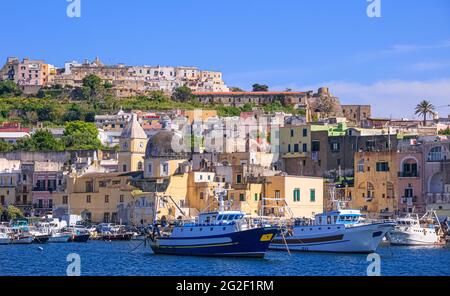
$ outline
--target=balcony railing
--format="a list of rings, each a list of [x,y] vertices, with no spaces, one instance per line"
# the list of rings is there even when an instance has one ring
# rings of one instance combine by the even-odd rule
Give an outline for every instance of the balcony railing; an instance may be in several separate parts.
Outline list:
[[[414,171],[410,172],[398,172],[398,177],[403,178],[417,178],[419,177],[419,173],[417,171]]]
[[[413,196],[415,197],[401,197],[400,202],[401,204],[405,204],[409,206],[411,206],[415,203],[417,202],[417,196]]]
[[[428,193],[427,196],[427,204],[445,204],[450,203],[450,193]]]

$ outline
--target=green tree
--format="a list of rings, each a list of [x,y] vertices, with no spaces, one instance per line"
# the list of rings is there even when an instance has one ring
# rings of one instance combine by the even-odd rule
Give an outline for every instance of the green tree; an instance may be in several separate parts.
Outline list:
[[[0,151],[1,153],[8,152],[9,152],[13,150],[13,146],[9,143],[5,141],[1,140],[0,141]]]
[[[244,90],[238,87],[231,87],[229,88],[231,92],[244,92]]]
[[[193,100],[194,98],[194,96],[191,89],[187,86],[183,86],[176,88],[172,95],[172,99],[176,101],[184,102],[188,102]]]
[[[24,215],[22,211],[18,208],[12,205],[9,205],[6,210],[6,214],[8,219],[11,220],[19,219],[24,218]]]
[[[94,124],[86,122],[78,121],[74,121],[72,122],[68,122],[65,127],[65,131],[63,136],[62,141],[67,150],[92,150],[101,149],[102,145],[98,137],[98,131]]]
[[[15,96],[20,94],[21,92],[17,84],[14,82],[10,80],[3,80],[5,81],[0,81],[0,96]]]
[[[55,120],[54,112],[54,108],[53,105],[52,105],[47,104],[41,107],[37,112],[38,117],[39,121],[47,121],[51,122]]]
[[[428,101],[427,100],[423,100],[416,106],[415,110],[415,114],[423,116],[423,126],[426,126],[426,122],[428,114],[433,115],[434,113],[435,107]]]
[[[72,121],[77,121],[81,120],[82,114],[83,113],[81,109],[80,105],[76,104],[72,104],[64,115],[64,120],[65,122]]]
[[[270,89],[269,88],[267,85],[255,84],[251,87],[253,88],[253,92],[266,92]]]
[[[87,112],[85,116],[85,122],[91,122],[91,123],[95,122],[95,117],[96,113],[92,111],[88,112]]]
[[[103,97],[105,90],[105,85],[100,77],[97,76],[93,74],[92,74],[83,78],[82,82],[83,84],[82,88],[82,92],[84,99],[91,101],[95,101],[100,99]]]
[[[30,137],[19,139],[15,145],[14,150],[25,151],[60,151],[64,150],[64,146],[62,144],[59,140],[55,138],[51,132],[47,130],[38,130]]]

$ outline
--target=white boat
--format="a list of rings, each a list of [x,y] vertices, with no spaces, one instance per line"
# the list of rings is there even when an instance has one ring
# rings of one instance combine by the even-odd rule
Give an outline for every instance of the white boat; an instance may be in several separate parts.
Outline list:
[[[0,245],[4,245],[12,243],[11,242],[11,238],[12,232],[11,234],[11,229],[3,225],[0,225]]]
[[[334,199],[334,191],[330,191],[332,201],[337,210],[316,215],[314,220],[294,220],[294,224],[288,227],[287,232],[283,232],[275,238],[270,246],[271,250],[303,251],[320,252],[353,253],[370,253],[375,252],[388,231],[394,230],[395,222],[391,221],[385,221],[369,220],[364,217],[359,210],[347,209],[343,209],[346,205],[342,202]]]
[[[442,230],[440,224],[434,222],[435,215],[436,215],[434,211],[428,211],[420,220],[418,214],[408,214],[404,217],[398,218],[396,221],[397,224],[394,230],[388,233],[388,237],[392,245],[440,245],[444,243]]]
[[[26,233],[17,232],[12,235],[11,244],[29,244],[33,243],[34,239],[35,239],[33,235]]]
[[[375,252],[386,233],[394,228],[395,222],[373,221],[365,220],[359,210],[340,210],[323,213],[315,216],[315,220],[310,223],[299,221],[290,228],[286,234],[277,236],[270,246],[271,250],[308,251],[317,252],[357,253],[370,253]]]
[[[72,233],[64,232],[54,232],[56,231],[52,232],[50,237],[49,238],[48,242],[51,243],[65,243],[70,241],[72,237]]]

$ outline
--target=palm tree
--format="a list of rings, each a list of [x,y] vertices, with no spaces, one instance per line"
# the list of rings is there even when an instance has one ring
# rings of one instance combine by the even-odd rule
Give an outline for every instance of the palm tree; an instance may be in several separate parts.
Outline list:
[[[416,106],[415,110],[415,114],[418,115],[422,115],[424,119],[423,120],[423,126],[426,126],[426,121],[428,113],[429,114],[434,114],[434,111],[435,107],[428,101],[427,100],[423,100]]]

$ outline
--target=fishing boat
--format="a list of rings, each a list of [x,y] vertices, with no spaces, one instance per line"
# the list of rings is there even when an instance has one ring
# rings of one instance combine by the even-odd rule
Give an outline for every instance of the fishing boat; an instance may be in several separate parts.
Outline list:
[[[30,227],[28,233],[33,236],[33,243],[37,243],[39,244],[46,243],[48,242],[51,235],[49,234],[48,233],[45,229],[39,228]]]
[[[87,242],[90,238],[90,234],[88,230],[84,227],[80,225],[76,225],[76,226],[70,228],[71,235],[70,242]]]
[[[11,242],[12,238],[11,239],[12,232],[10,228],[4,225],[0,225],[0,245],[4,245],[12,243]]]
[[[20,230],[14,232],[11,237],[11,244],[29,244],[33,243],[34,239],[34,236],[28,233],[22,232]]]
[[[243,257],[251,257],[260,258],[264,257],[268,249],[270,243],[279,230],[273,227],[267,227],[263,225],[251,223],[251,219],[246,219],[244,213],[239,211],[228,211],[224,209],[224,204],[223,199],[224,191],[215,191],[219,198],[219,211],[205,212],[201,213],[195,221],[184,221],[180,220],[171,227],[165,229],[159,224],[155,224],[150,239],[150,246],[155,254],[185,255],[196,256]]]
[[[278,250],[314,252],[357,253],[371,253],[375,252],[386,233],[394,229],[396,222],[386,221],[369,220],[364,217],[359,210],[349,209],[343,209],[343,202],[334,201],[334,196],[331,198],[336,206],[336,210],[316,215],[313,220],[300,219],[295,219],[293,223],[287,227],[287,230],[281,233],[275,238],[270,246],[270,250]]]
[[[388,238],[392,245],[441,245],[445,244],[444,234],[435,211],[428,211],[423,217],[419,218],[418,214],[410,213],[403,217],[396,219],[397,224],[394,230],[388,233]]]
[[[65,243],[70,241],[72,237],[72,233],[66,232],[59,232],[53,231],[55,232],[52,232],[50,237],[49,238],[48,242],[51,243]]]

